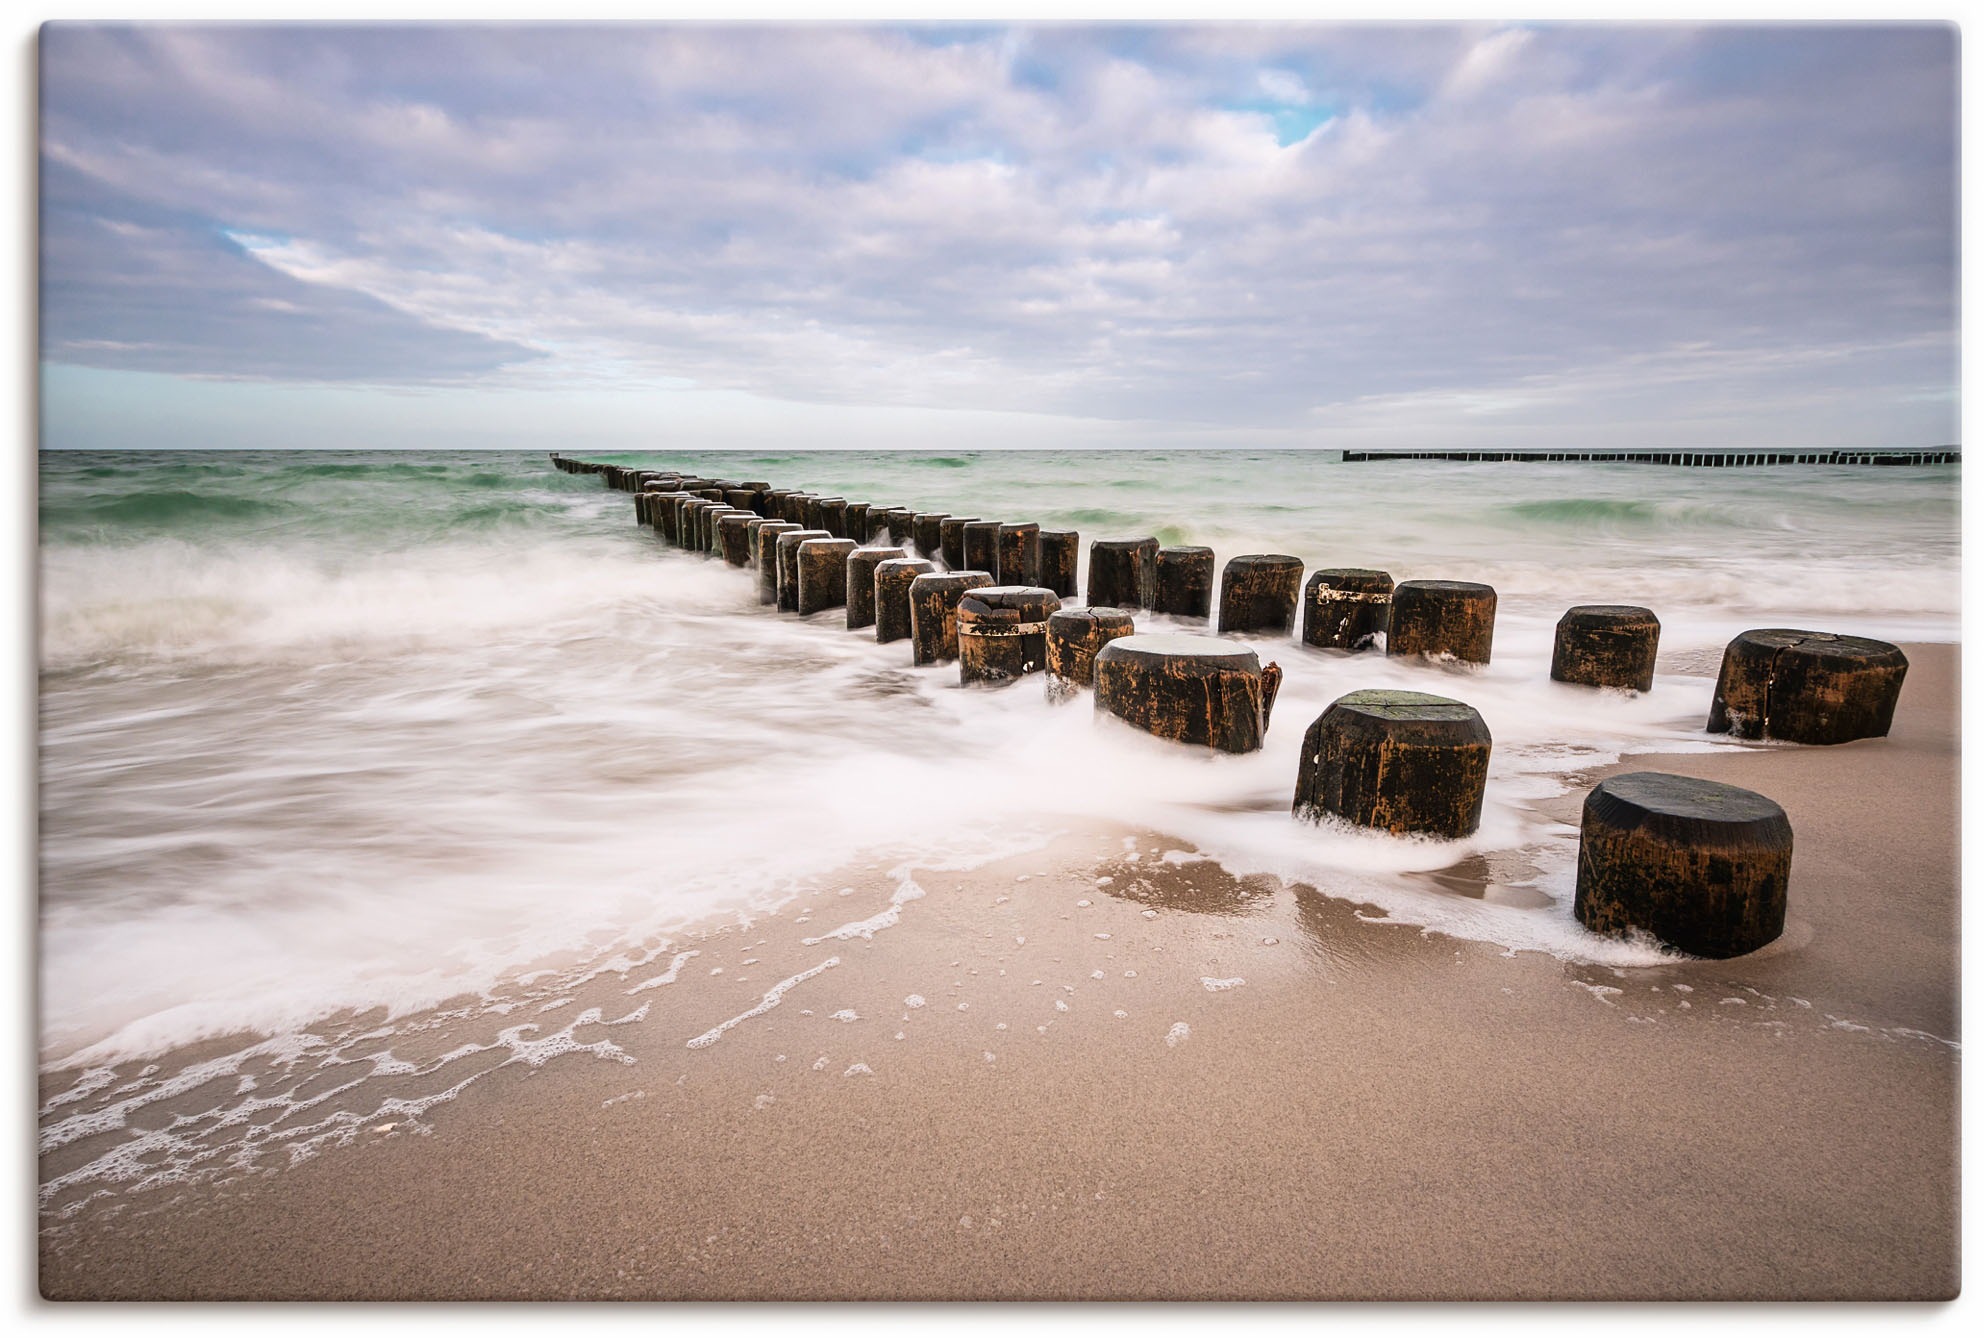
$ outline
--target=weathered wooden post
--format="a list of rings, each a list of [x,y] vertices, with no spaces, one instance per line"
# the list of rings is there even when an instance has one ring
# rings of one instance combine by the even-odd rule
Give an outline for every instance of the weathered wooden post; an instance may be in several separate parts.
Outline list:
[[[997,684],[1015,681],[1046,666],[1046,623],[1061,601],[1052,591],[1037,586],[997,585],[966,590],[959,599],[956,616],[961,684]]]
[[[799,545],[796,551],[798,598],[797,612],[804,617],[828,609],[842,607],[846,604],[848,557],[856,548],[854,541],[843,538],[812,539]]]
[[[1319,569],[1311,575],[1304,592],[1303,642],[1309,646],[1356,651],[1369,648],[1388,627],[1394,583],[1388,572],[1370,569]]]
[[[1222,573],[1217,630],[1223,633],[1267,632],[1286,635],[1292,629],[1301,586],[1303,564],[1299,558],[1283,554],[1250,554],[1230,558]]]
[[[798,613],[798,549],[800,544],[815,539],[828,539],[832,537],[822,530],[796,528],[779,534],[774,542],[776,556],[777,606],[781,612]]]
[[[1405,581],[1394,587],[1387,636],[1387,655],[1393,657],[1420,655],[1430,657],[1449,656],[1462,663],[1485,664],[1490,661],[1496,608],[1496,592],[1488,585],[1463,581]]]
[[[936,559],[940,552],[940,535],[942,522],[947,518],[947,513],[916,512],[911,517],[913,542],[919,556]]]
[[[1233,753],[1253,752],[1263,746],[1263,673],[1256,653],[1229,640],[1178,634],[1136,634],[1112,640],[1097,653],[1093,662],[1097,708],[1158,737]]]
[[[1041,530],[1040,535],[1040,584],[1052,590],[1063,599],[1075,598],[1078,592],[1077,569],[1079,550],[1079,533],[1075,531]]]
[[[858,544],[867,544],[870,539],[870,505],[863,502],[848,502],[846,506],[846,537],[856,540]]]
[[[1665,773],[1639,772],[1611,776],[1592,789],[1583,809],[1574,908],[1578,920],[1594,932],[1615,936],[1639,929],[1680,950],[1702,957],[1726,958],[1757,950],[1783,933],[1793,842],[1792,828],[1781,807],[1761,794],[1725,784]]]
[[[746,535],[747,565],[754,572],[761,571],[761,556],[759,550],[759,534],[766,525],[782,523],[763,516],[755,516],[745,524]]]
[[[749,560],[746,524],[761,519],[748,510],[737,510],[721,516],[718,522],[718,542],[723,558],[728,565],[739,567],[746,566]]]
[[[760,495],[756,490],[741,487],[726,489],[724,493],[724,501],[735,509],[756,513],[756,505]]]
[[[1012,586],[1039,586],[1041,574],[1040,528],[1037,523],[1000,524],[997,537],[998,577],[1002,584]]]
[[[1362,690],[1341,696],[1309,727],[1300,756],[1293,809],[1297,815],[1315,822],[1326,816],[1395,833],[1457,838],[1473,833],[1479,825],[1491,746],[1490,732],[1478,713],[1465,703],[1421,693],[1392,690]]]
[[[887,546],[864,546],[854,550],[847,557],[845,602],[847,630],[857,630],[873,626],[876,620],[876,598],[875,577],[876,569],[882,562],[907,556],[902,548]]]
[[[1708,732],[1809,744],[1834,744],[1867,737],[1884,737],[1889,731],[1909,662],[1897,646],[1877,640],[1792,629],[1756,629],[1739,634],[1726,648],[1707,725]]]
[[[978,522],[980,518],[968,516],[946,516],[941,522],[939,532],[939,548],[930,555],[941,560],[945,567],[953,570],[964,569],[971,565],[966,562],[964,552],[964,530],[966,525]]]
[[[727,504],[718,504],[704,511],[702,536],[705,555],[716,558],[722,558],[726,555],[722,543],[721,522],[731,517],[748,518],[752,513],[731,507]]]
[[[1652,611],[1640,606],[1585,605],[1569,608],[1557,623],[1550,676],[1553,680],[1573,684],[1647,691],[1652,688],[1661,627]]]
[[[1172,616],[1204,620],[1210,618],[1213,596],[1214,554],[1212,548],[1199,546],[1176,546],[1159,548],[1155,560],[1154,611]]]
[[[997,580],[999,569],[999,536],[1001,525],[996,521],[972,521],[963,526],[963,569],[986,572]]]
[[[958,601],[967,590],[992,585],[991,575],[981,571],[961,571],[941,574],[918,575],[911,583],[909,593],[913,663],[921,665],[956,659],[958,653],[956,611]]]
[[[1092,607],[1104,606],[1131,609],[1149,609],[1154,602],[1155,571],[1158,542],[1154,537],[1124,540],[1096,540],[1091,543],[1087,603]]]
[[[650,505],[650,518],[653,525],[667,543],[673,545],[679,543],[679,531],[677,525],[680,504],[688,495],[679,491],[668,491],[659,494],[652,499]]]
[[[1121,609],[1088,607],[1081,609],[1056,611],[1048,617],[1046,647],[1047,694],[1050,701],[1066,700],[1078,695],[1081,689],[1092,685],[1094,678],[1093,661],[1101,649],[1111,641],[1134,634],[1133,618],[1129,612]]]
[[[840,497],[823,498],[820,503],[820,528],[826,529],[834,538],[847,538],[847,501]]]
[[[875,622],[877,643],[886,643],[910,637],[912,633],[910,590],[915,579],[936,571],[935,565],[925,558],[884,559],[875,569]]]

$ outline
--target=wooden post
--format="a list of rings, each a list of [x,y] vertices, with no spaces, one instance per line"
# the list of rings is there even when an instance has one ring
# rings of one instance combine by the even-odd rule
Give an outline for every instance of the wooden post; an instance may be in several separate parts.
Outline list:
[[[1639,929],[1682,951],[1709,958],[1727,958],[1753,951],[1781,936],[1784,922],[1793,845],[1792,827],[1780,806],[1762,795],[1730,785],[1664,773],[1638,772],[1611,776],[1592,789],[1583,808],[1574,910],[1579,921],[1594,932],[1616,936]]]
[[[1303,566],[1301,559],[1286,554],[1255,554],[1236,556],[1228,561],[1222,574],[1218,629],[1222,633],[1270,632],[1285,635],[1291,631],[1299,598]]]
[[[1387,656],[1448,656],[1461,663],[1486,664],[1490,660],[1497,600],[1495,591],[1489,585],[1454,581],[1408,581],[1397,584],[1393,592],[1387,640]]]
[[[958,601],[966,590],[993,584],[990,574],[978,571],[964,571],[941,574],[918,575],[910,584],[909,595],[913,664],[922,665],[957,659],[958,653],[956,611]]]
[[[781,612],[797,613],[799,608],[798,570],[798,545],[810,540],[832,538],[822,529],[794,529],[779,534],[774,542],[777,561],[777,606]]]
[[[1094,683],[1094,657],[1111,641],[1134,634],[1133,618],[1129,612],[1121,609],[1090,607],[1076,610],[1061,609],[1048,617],[1046,646],[1047,692],[1050,701],[1068,700]]]
[[[1553,681],[1647,692],[1653,684],[1660,629],[1659,621],[1652,611],[1640,606],[1584,605],[1567,609],[1556,627],[1551,674]]]
[[[1159,542],[1153,537],[1125,540],[1096,540],[1091,544],[1087,604],[1093,607],[1113,607],[1131,609],[1149,609],[1154,602],[1156,558]]]
[[[1262,671],[1256,653],[1235,642],[1202,636],[1137,634],[1112,640],[1094,656],[1096,708],[1158,737],[1234,753],[1256,752],[1263,744]]]
[[[1158,549],[1155,560],[1154,611],[1176,617],[1205,620],[1210,618],[1213,598],[1214,554],[1212,548],[1199,546],[1175,546]]]
[[[941,560],[944,566],[953,570],[968,568],[964,553],[964,530],[966,525],[977,522],[979,517],[946,516],[941,522],[939,536],[939,548],[929,555]]]
[[[1369,648],[1388,628],[1394,581],[1388,572],[1370,569],[1319,569],[1311,575],[1304,592],[1303,643],[1315,647],[1356,651]]]
[[[997,580],[999,569],[999,534],[1002,526],[996,521],[972,521],[963,526],[963,569],[986,572]]]
[[[1294,813],[1313,821],[1329,816],[1398,834],[1422,834],[1452,839],[1472,834],[1479,826],[1491,746],[1489,729],[1476,711],[1464,703],[1422,693],[1392,690],[1362,690],[1341,696],[1309,727],[1299,759]]]
[[[915,579],[935,572],[935,565],[926,559],[906,558],[884,559],[875,569],[875,626],[877,643],[886,643],[910,637],[912,633],[910,590]]]
[[[1047,619],[1060,605],[1053,592],[1038,586],[998,585],[966,590],[957,606],[957,630],[961,684],[1000,684],[1015,681],[1046,666]]]
[[[1000,525],[997,539],[999,580],[1007,586],[1039,586],[1041,582],[1041,555],[1040,528],[1037,523],[1016,523]]]
[[[882,562],[906,557],[905,551],[901,547],[869,546],[855,549],[847,558],[845,603],[846,607],[846,627],[851,631],[873,626],[876,621],[876,569]]]
[[[1884,737],[1889,731],[1909,662],[1897,646],[1877,640],[1792,629],[1756,629],[1739,634],[1726,648],[1707,726],[1708,732],[1809,744],[1834,744],[1861,738]]]
[[[796,550],[797,588],[797,612],[803,616],[846,605],[848,557],[856,548],[854,541],[843,538],[812,539],[798,545]]]
[[[1040,535],[1040,584],[1052,590],[1063,599],[1075,598],[1078,592],[1077,569],[1079,549],[1079,534],[1075,531],[1059,531],[1041,530]]]

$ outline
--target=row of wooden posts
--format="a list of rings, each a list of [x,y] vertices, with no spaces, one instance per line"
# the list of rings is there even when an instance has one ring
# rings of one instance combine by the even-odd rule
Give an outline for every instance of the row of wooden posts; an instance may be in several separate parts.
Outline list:
[[[1153,537],[1091,543],[1087,607],[1062,608],[1075,593],[1079,534],[692,475],[551,457],[560,471],[603,475],[607,485],[634,493],[636,519],[676,546],[755,571],[760,601],[802,616],[843,607],[848,629],[874,628],[877,641],[909,640],[915,665],[957,661],[963,684],[998,684],[1042,672],[1054,700],[1093,688],[1098,709],[1159,737],[1241,754],[1261,748],[1282,671],[1223,637],[1136,633],[1135,610],[1211,620],[1213,552],[1201,547],[1161,548]],[[1753,950],[1781,934],[1791,849],[1791,827],[1776,803],[1744,789],[1658,773],[1634,773],[1601,781],[1585,803],[1575,914],[1597,932],[1645,931],[1682,950],[1719,958]],[[1293,812],[1401,834],[1458,839],[1479,828],[1492,738],[1479,713],[1461,701],[1403,690],[1361,690],[1337,699],[1307,730],[1298,767]],[[1402,581],[1370,569],[1319,569],[1304,588],[1300,558],[1257,553],[1230,559],[1220,577],[1219,632],[1290,634],[1300,602],[1306,645],[1353,653],[1384,643],[1387,655],[1488,663],[1496,608],[1492,586],[1456,581]],[[1743,737],[1830,744],[1887,733],[1907,664],[1887,642],[1786,629],[1761,629],[1739,635],[1727,649],[1706,728]],[[1570,609],[1558,623],[1551,677],[1570,684],[1649,691],[1660,626],[1650,609],[1593,604]]]

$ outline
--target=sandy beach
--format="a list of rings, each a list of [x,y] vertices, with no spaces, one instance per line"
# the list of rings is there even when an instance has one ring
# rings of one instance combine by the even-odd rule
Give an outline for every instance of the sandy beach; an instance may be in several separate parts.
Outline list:
[[[1783,1298],[1948,1298],[1957,1291],[1957,649],[1916,645],[1893,736],[1831,748],[1770,747],[1652,758],[1644,765],[1751,786],[1783,804],[1797,837],[1787,934],[1750,958],[1617,971],[1469,943],[1386,922],[1322,889],[1233,876],[1154,831],[1070,831],[1044,850],[965,873],[926,869],[891,927],[889,878],[857,869],[798,912],[715,933],[698,943],[692,988],[654,989],[647,1015],[614,1031],[634,1063],[576,1057],[499,1069],[456,1100],[284,1170],[178,1194],[166,1188],[44,1228],[40,1284],[46,1298]],[[1493,872],[1460,869],[1442,881],[1461,896]],[[607,1019],[626,1012],[623,983],[601,982]],[[1584,786],[1543,807],[1574,824]]]

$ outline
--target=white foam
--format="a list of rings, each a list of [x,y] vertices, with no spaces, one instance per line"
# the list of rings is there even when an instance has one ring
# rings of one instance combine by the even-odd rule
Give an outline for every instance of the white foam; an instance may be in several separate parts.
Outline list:
[[[686,1042],[688,1049],[700,1049],[713,1045],[728,1031],[743,1022],[762,1015],[777,1007],[791,988],[840,964],[839,957],[831,957],[774,985],[753,1008],[726,1020]]]

